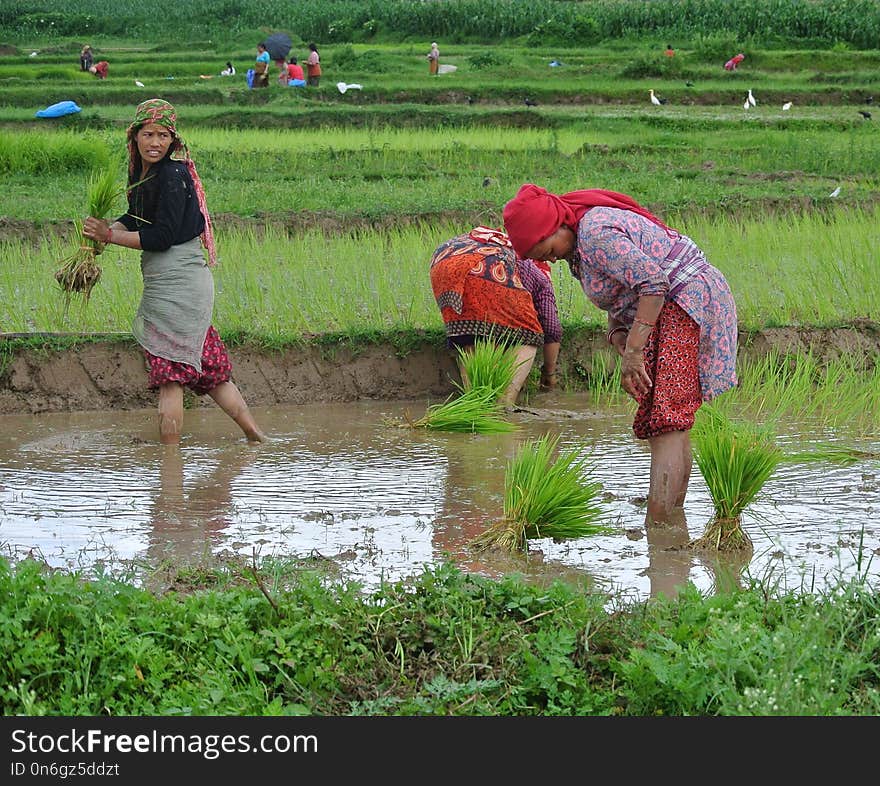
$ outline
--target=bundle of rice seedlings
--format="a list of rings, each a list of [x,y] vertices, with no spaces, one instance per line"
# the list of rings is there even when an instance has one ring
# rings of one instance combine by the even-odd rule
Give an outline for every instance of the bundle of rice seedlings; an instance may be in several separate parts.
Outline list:
[[[880,453],[833,444],[821,444],[812,449],[786,453],[782,456],[782,461],[789,463],[827,462],[842,465],[848,465],[862,461],[880,458]]]
[[[714,507],[714,516],[701,537],[691,542],[692,547],[732,551],[752,548],[751,540],[741,526],[741,513],[755,498],[783,458],[782,450],[776,445],[772,429],[745,422],[735,422],[714,406],[705,405],[700,409],[692,432],[695,460],[706,482]]]
[[[458,348],[459,360],[463,369],[464,384],[456,386],[460,392],[440,404],[429,407],[426,415],[416,421],[406,418],[409,426],[456,432],[487,433],[503,433],[515,430],[516,426],[505,419],[503,407],[498,403],[501,395],[510,384],[514,376],[516,357],[513,351],[497,346],[491,341],[477,340],[471,352]]]
[[[441,404],[430,406],[422,418],[408,423],[411,427],[456,432],[487,433],[503,433],[515,430],[516,426],[504,418],[503,408],[498,404],[497,393],[494,388],[482,387],[471,387],[458,396],[451,396]]]
[[[77,247],[62,263],[55,276],[67,298],[68,306],[71,297],[75,292],[83,297],[84,302],[88,302],[91,291],[100,279],[102,269],[96,262],[96,257],[103,251],[103,244],[82,235],[82,222],[76,221]],[[105,218],[125,191],[125,187],[119,187],[116,178],[116,167],[108,167],[91,175],[88,184],[88,215],[98,218]]]
[[[588,457],[579,457],[576,449],[560,452],[555,459],[559,437],[545,436],[526,442],[508,464],[505,480],[505,492],[502,519],[471,540],[469,547],[478,552],[494,547],[513,552],[527,552],[528,539],[549,537],[559,540],[582,537],[608,531],[608,527],[599,522],[601,511],[599,503],[601,484],[588,478],[589,470]]]
[[[477,339],[469,352],[459,346],[457,350],[459,363],[464,372],[464,385],[460,388],[463,392],[469,388],[485,388],[494,390],[496,401],[507,389],[515,376],[517,359],[515,352],[506,346],[496,344],[489,340]]]

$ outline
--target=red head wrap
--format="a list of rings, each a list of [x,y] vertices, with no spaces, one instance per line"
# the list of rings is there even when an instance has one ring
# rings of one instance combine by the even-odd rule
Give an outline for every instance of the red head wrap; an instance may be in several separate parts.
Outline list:
[[[664,223],[630,197],[617,192],[600,189],[588,189],[569,192],[561,195],[555,195],[534,184],[524,184],[519,190],[515,197],[506,204],[503,211],[505,229],[516,252],[521,257],[527,257],[529,252],[535,245],[556,232],[563,224],[576,230],[578,221],[589,208],[600,206],[629,210],[639,214],[670,232]]]

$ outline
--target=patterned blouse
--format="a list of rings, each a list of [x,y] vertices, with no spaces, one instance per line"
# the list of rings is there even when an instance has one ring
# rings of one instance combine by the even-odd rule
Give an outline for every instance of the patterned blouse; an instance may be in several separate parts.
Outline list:
[[[668,234],[663,228],[634,212],[615,208],[595,207],[585,213],[578,225],[576,254],[570,268],[590,301],[623,325],[631,327],[640,295],[664,295],[676,303],[700,326],[699,366],[702,397],[708,401],[736,385],[737,379],[735,370],[738,326],[734,299],[722,272],[707,263],[671,295],[668,271],[673,263],[666,258],[677,241],[688,238],[677,233]]]

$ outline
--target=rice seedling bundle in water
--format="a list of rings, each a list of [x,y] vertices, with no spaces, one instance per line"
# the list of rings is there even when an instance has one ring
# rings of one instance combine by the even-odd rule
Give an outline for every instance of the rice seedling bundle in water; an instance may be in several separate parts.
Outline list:
[[[772,429],[751,423],[734,421],[712,404],[700,408],[692,433],[695,459],[707,485],[714,507],[714,515],[702,536],[690,543],[692,547],[732,551],[751,548],[751,541],[741,525],[741,513],[755,498],[783,459],[782,451],[776,444]]]
[[[452,396],[443,403],[429,407],[426,415],[418,420],[409,422],[409,426],[456,432],[487,433],[501,433],[515,430],[515,425],[506,420],[499,398],[512,381],[515,369],[516,357],[514,351],[487,341],[477,340],[471,352],[458,348],[458,357],[463,373],[464,384],[456,386],[461,393],[457,396]]]
[[[502,433],[515,430],[516,426],[505,419],[502,407],[498,403],[495,389],[483,387],[471,387],[458,396],[452,396],[441,404],[431,406],[423,417],[408,424],[415,428],[422,427],[437,430],[457,432],[486,433]]]
[[[477,552],[495,547],[514,552],[526,552],[529,538],[551,538],[559,540],[583,537],[608,531],[608,527],[601,523],[602,510],[599,502],[602,484],[589,478],[589,456],[579,456],[576,448],[556,453],[559,437],[545,436],[526,442],[509,463],[506,474],[503,519],[493,524],[469,543],[470,547]]]
[[[62,263],[55,276],[69,302],[72,295],[77,294],[83,297],[84,302],[88,301],[91,291],[100,279],[102,271],[95,258],[103,251],[103,244],[82,235],[82,222],[77,220],[75,232],[77,247]],[[92,175],[88,183],[88,215],[97,218],[105,218],[126,190],[118,185],[115,174],[116,167],[109,167]]]
[[[505,392],[513,380],[516,370],[516,353],[508,347],[497,345],[492,341],[477,339],[469,352],[462,348],[457,348],[459,365],[463,372],[464,381],[463,390],[471,387],[480,388],[494,389],[496,401]]]

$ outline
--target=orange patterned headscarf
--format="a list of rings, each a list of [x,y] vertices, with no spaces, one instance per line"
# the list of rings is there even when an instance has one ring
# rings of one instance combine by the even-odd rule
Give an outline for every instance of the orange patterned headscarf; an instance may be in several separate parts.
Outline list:
[[[200,237],[203,247],[208,251],[208,264],[213,267],[216,263],[216,250],[211,219],[207,207],[204,189],[187,146],[178,133],[176,127],[176,112],[173,106],[163,99],[155,98],[144,101],[137,106],[135,118],[127,130],[127,144],[129,156],[129,182],[133,183],[141,163],[136,140],[136,136],[141,127],[149,123],[167,128],[174,136],[170,149],[171,158],[185,163],[192,179],[200,208],[205,220],[205,228]]]

